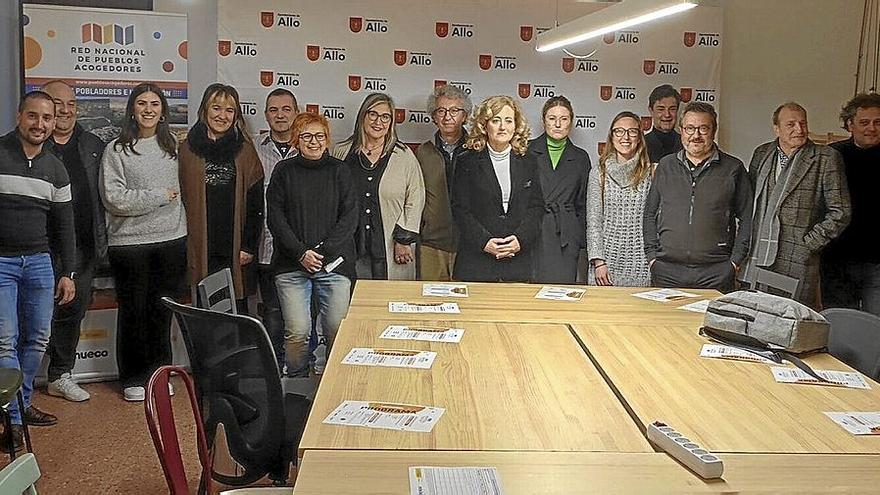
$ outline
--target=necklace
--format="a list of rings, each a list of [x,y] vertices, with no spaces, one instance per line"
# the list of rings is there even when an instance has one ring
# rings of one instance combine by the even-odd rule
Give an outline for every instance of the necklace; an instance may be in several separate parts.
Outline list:
[[[366,155],[368,156],[372,156],[372,152],[381,147],[383,145],[381,144],[377,145],[371,148],[368,148],[365,143],[362,147],[363,150],[366,150]]]
[[[360,167],[366,171],[370,171],[374,170],[377,166],[378,162],[374,164],[368,157],[365,164],[363,152],[357,154]]]

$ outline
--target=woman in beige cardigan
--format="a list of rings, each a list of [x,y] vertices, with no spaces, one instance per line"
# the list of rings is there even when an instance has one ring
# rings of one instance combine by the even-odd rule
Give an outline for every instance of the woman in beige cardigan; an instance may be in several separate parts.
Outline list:
[[[425,199],[424,183],[420,167],[412,151],[397,139],[394,102],[389,95],[374,92],[366,97],[359,110],[352,136],[334,147],[333,156],[346,162],[351,170],[359,200],[359,222],[355,237],[358,259],[356,265],[357,277],[367,279],[413,280],[416,276],[415,251]]]

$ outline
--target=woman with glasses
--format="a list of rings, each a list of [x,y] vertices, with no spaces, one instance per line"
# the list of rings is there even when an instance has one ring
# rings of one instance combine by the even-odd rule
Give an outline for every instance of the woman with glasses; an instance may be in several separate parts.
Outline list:
[[[585,218],[587,183],[591,165],[588,153],[572,143],[568,136],[572,128],[574,114],[570,101],[564,96],[559,95],[546,100],[542,110],[542,117],[545,132],[530,143],[529,150],[536,158],[544,199],[544,214],[538,248],[535,257],[535,278],[537,282],[550,283],[573,284],[577,282],[579,253],[584,246]]]
[[[519,105],[510,96],[489,97],[479,105],[471,118],[469,135],[465,146],[472,151],[459,158],[453,181],[452,213],[461,237],[454,271],[454,279],[468,281],[530,281],[532,273],[531,257],[537,242],[544,202],[534,156],[527,152],[529,126]]]
[[[590,174],[587,196],[587,252],[590,258],[589,281],[590,285],[650,286],[650,275],[645,255],[642,226],[643,211],[652,180],[653,167],[650,162],[639,117],[631,112],[622,112],[613,119],[607,138],[605,150],[600,156],[598,170]]]
[[[145,383],[158,367],[172,363],[170,334],[171,312],[160,302],[163,296],[178,297],[186,292],[186,254],[187,232],[186,213],[179,197],[180,192],[177,143],[169,127],[169,108],[162,89],[151,83],[141,83],[129,95],[120,136],[108,145],[102,159],[100,187],[106,215],[110,267],[114,278],[118,305],[117,324],[117,364],[124,399],[128,401],[144,401]]]
[[[359,202],[358,225],[355,235],[357,253],[356,272],[358,278],[400,280],[414,280],[416,276],[415,251],[425,199],[425,190],[421,170],[411,150],[397,138],[394,102],[388,94],[372,93],[365,98],[356,117],[354,131],[350,137],[333,148],[333,156],[344,161],[349,166]]]
[[[276,273],[275,284],[281,306],[285,330],[285,351],[289,375],[295,377],[309,377],[308,339],[312,328],[312,295],[317,297],[317,317],[323,332],[329,352],[339,326],[348,309],[351,282],[355,274],[355,255],[354,234],[358,220],[357,201],[349,168],[341,161],[329,155],[330,133],[328,120],[321,115],[303,113],[294,118],[292,134],[299,155],[282,161],[276,168],[267,191],[267,206],[268,224],[274,240],[272,264]]]
[[[198,121],[190,130],[180,147],[181,193],[186,208],[189,228],[188,257],[191,284],[195,284],[209,274],[227,268],[231,268],[235,289],[235,296],[240,313],[247,313],[246,296],[255,292],[256,280],[254,257],[257,252],[263,221],[263,169],[255,150],[240,108],[238,91],[231,86],[215,83],[205,89],[198,112]]]

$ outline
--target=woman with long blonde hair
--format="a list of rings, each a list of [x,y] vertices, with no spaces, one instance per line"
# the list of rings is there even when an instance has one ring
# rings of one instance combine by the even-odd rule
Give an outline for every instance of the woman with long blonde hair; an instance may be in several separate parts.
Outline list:
[[[460,233],[460,240],[453,279],[469,281],[528,281],[531,277],[531,257],[537,241],[544,202],[534,156],[527,152],[529,127],[522,110],[512,97],[501,95],[488,98],[479,105],[471,117],[471,128],[465,147],[471,150],[459,159],[454,173],[452,204],[453,217]]]
[[[642,226],[642,218],[645,202],[651,185],[653,168],[649,158],[639,117],[631,112],[621,112],[613,120],[609,130],[605,149],[600,158],[598,169],[589,175],[587,197],[587,252],[590,258],[588,280],[591,285],[650,286],[650,274],[645,256]]]

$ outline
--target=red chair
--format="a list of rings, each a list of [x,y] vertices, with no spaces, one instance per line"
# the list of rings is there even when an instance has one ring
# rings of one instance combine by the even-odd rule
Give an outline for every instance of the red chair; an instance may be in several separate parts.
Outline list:
[[[147,385],[144,404],[146,419],[154,445],[168,485],[171,495],[189,495],[189,487],[180,449],[168,385],[172,374],[177,374],[185,386],[189,398],[197,433],[198,454],[202,470],[199,493],[214,493],[210,474],[212,469],[211,453],[208,448],[203,424],[199,410],[193,381],[184,368],[177,366],[162,366],[154,372]]]

